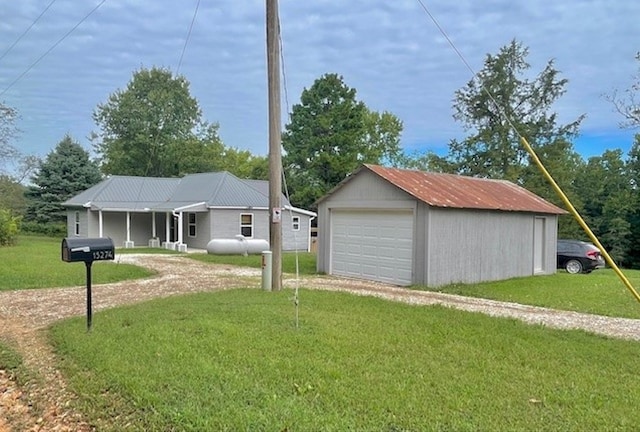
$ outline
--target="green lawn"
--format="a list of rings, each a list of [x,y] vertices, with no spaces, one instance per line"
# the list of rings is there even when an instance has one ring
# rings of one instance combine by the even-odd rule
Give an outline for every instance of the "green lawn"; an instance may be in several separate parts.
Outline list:
[[[290,290],[268,293],[258,290],[236,290],[163,299],[98,313],[93,331],[87,334],[82,317],[55,324],[50,335],[63,362],[63,370],[79,396],[80,408],[100,430],[254,431],[344,431],[348,430],[403,431],[447,430],[456,431],[501,430],[635,430],[640,422],[640,376],[637,372],[640,343],[614,340],[577,331],[551,330],[514,321],[437,307],[420,307],[339,293],[300,290],[300,328],[296,330]]]
[[[502,281],[477,284],[458,284],[432,289],[424,287],[414,287],[412,288],[436,291],[473,297],[477,297],[559,309],[591,313],[610,316],[633,318],[640,319],[640,304],[622,283],[611,269],[603,269],[587,274],[572,275],[560,270],[554,275],[519,278]],[[624,273],[636,290],[640,290],[640,271],[634,270],[623,270]]]
[[[84,263],[68,263],[61,260],[61,239],[45,237],[21,236],[16,246],[0,247],[0,291],[8,290],[76,286],[86,285],[86,269]],[[118,264],[114,262],[98,261],[92,264],[92,281],[97,284],[114,282],[129,279],[146,277],[154,273],[146,269],[127,264]]]
[[[316,274],[316,258],[315,254],[304,252],[295,253],[289,252],[282,253],[282,268],[284,273],[296,274],[296,260],[298,266],[299,274],[304,275],[311,275]],[[247,256],[237,255],[221,255],[199,254],[189,254],[187,257],[204,262],[227,264],[241,266],[256,268],[261,268],[262,264],[262,255],[251,255]]]

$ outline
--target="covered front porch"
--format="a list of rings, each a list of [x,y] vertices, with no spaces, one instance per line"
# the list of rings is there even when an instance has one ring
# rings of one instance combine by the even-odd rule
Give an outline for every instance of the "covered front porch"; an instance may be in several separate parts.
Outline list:
[[[115,245],[126,248],[132,248],[138,246],[144,246],[156,248],[163,248],[183,252],[187,251],[189,242],[186,238],[195,237],[197,220],[196,213],[203,213],[207,211],[203,203],[199,203],[181,207],[166,209],[88,209],[89,223],[89,237],[111,237]]]

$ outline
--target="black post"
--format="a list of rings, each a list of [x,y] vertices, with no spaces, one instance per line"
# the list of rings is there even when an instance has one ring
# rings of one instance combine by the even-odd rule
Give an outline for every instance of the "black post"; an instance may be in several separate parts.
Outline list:
[[[92,321],[92,305],[91,282],[91,272],[92,262],[90,261],[85,262],[86,266],[86,275],[87,297],[87,331],[91,331]]]

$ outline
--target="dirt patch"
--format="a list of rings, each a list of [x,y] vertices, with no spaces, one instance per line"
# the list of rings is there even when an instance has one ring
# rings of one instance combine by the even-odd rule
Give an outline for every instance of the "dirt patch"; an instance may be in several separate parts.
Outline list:
[[[67,388],[66,382],[55,366],[55,356],[45,337],[45,328],[57,320],[86,314],[86,287],[12,291],[0,293],[0,340],[12,346],[23,357],[25,365],[37,378],[21,388],[7,371],[0,370],[0,432],[38,431],[81,432],[95,430],[82,415],[71,408],[75,396]],[[287,276],[283,282],[285,287],[293,288],[297,285],[307,288],[349,292],[358,295],[374,296],[390,300],[423,305],[436,304],[489,315],[516,318],[528,323],[564,329],[581,329],[614,337],[640,340],[640,320],[611,318],[437,293],[413,291],[377,283],[330,277],[310,277],[299,281]],[[120,255],[118,262],[140,265],[157,271],[157,276],[148,279],[93,286],[93,311],[146,301],[155,298],[195,292],[222,290],[251,286],[260,288],[260,271],[226,265],[206,264],[183,257],[160,255]]]

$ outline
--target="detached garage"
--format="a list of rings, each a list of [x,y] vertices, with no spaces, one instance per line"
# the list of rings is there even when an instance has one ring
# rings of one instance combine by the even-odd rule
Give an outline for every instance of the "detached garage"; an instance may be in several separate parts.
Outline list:
[[[318,201],[319,243],[317,261],[318,272],[402,285],[421,284],[431,286],[439,286],[458,282],[469,283],[540,274],[553,274],[556,270],[557,217],[566,212],[532,193],[510,182],[365,165]]]

